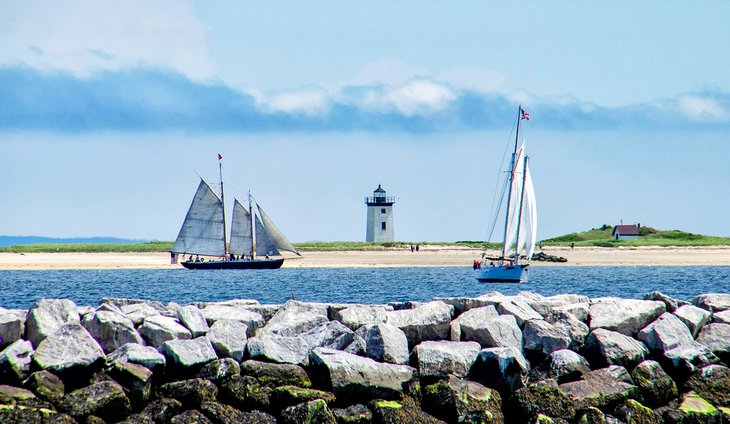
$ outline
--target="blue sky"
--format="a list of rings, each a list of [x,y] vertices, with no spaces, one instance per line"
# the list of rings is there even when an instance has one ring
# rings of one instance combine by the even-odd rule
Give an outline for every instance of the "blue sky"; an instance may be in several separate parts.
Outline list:
[[[730,3],[708,1],[700,8],[684,2],[584,2],[562,5],[528,1],[507,5],[495,2],[241,2],[223,5],[193,2],[14,2],[0,0],[0,184],[4,207],[0,209],[0,234],[57,236],[105,236],[173,240],[197,185],[196,171],[211,182],[217,181],[217,152],[223,153],[228,195],[243,197],[249,189],[292,241],[364,239],[365,208],[361,200],[380,184],[398,199],[395,208],[395,237],[401,240],[472,240],[485,238],[496,180],[519,102],[533,116],[525,129],[538,199],[539,239],[621,221],[730,237],[728,183],[730,179],[730,55],[724,54],[730,35]]]

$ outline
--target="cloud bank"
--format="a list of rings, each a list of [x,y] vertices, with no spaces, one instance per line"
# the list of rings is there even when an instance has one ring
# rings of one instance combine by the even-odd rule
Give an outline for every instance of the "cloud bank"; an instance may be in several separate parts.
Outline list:
[[[543,98],[524,93],[505,94],[461,87],[428,78],[413,78],[397,86],[376,83],[344,86],[331,91],[318,87],[272,92],[241,91],[221,84],[196,81],[185,75],[167,70],[141,67],[100,71],[87,76],[66,72],[46,72],[26,67],[0,66],[0,130],[11,131],[39,130],[65,132],[124,131],[159,131],[172,130],[218,132],[328,131],[401,132],[420,133],[505,128],[505,117],[514,116],[517,102],[522,102],[540,128],[549,130],[672,129],[726,129],[730,127],[730,94],[716,91],[680,94],[675,98],[617,108],[604,107],[569,97]]]

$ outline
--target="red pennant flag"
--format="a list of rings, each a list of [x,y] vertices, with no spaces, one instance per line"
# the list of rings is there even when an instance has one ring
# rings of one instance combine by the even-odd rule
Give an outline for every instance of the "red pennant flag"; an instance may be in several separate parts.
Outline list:
[[[521,119],[530,120],[530,116],[529,113],[528,113],[522,109],[520,109],[521,113]]]
[[[222,160],[222,155],[220,154],[218,154],[218,159],[219,161]]]

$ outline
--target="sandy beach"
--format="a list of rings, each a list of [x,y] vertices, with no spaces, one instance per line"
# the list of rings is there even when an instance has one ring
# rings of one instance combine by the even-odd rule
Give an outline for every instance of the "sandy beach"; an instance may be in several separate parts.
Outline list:
[[[561,256],[568,259],[567,263],[533,262],[533,266],[678,266],[683,265],[706,266],[730,266],[730,247],[688,247],[586,248],[576,248],[572,250],[568,248],[545,248],[547,254]],[[473,260],[480,257],[482,250],[476,249],[434,246],[425,246],[418,253],[407,250],[316,252],[304,252],[301,258],[287,258],[284,268],[383,267],[470,266]],[[152,253],[0,253],[0,270],[51,270],[74,269],[169,269],[182,266],[170,264],[170,258],[167,252]],[[497,252],[489,251],[493,256]]]

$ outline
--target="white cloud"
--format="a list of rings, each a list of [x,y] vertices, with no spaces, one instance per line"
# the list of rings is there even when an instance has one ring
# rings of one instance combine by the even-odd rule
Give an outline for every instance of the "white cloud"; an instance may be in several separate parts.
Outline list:
[[[695,121],[706,122],[722,122],[730,119],[730,114],[726,108],[718,101],[711,98],[694,95],[683,95],[678,98],[677,105],[679,111],[690,119]]]
[[[443,110],[447,107],[449,103],[458,97],[451,88],[446,85],[429,80],[420,79],[418,80],[412,80],[386,94],[385,100],[390,103],[402,114],[406,116],[425,115]]]
[[[187,4],[169,0],[153,1],[133,0],[121,2],[76,0],[60,2],[24,1],[3,4],[3,12],[0,20],[0,65],[24,65],[43,70],[61,70],[84,76],[96,71],[114,69],[139,65],[172,69],[194,79],[204,79],[212,76],[213,71],[205,40],[206,29]]]
[[[347,79],[346,83],[340,86],[375,85],[400,86],[412,79],[419,76],[425,76],[429,75],[428,69],[422,66],[413,65],[399,59],[383,59],[364,64],[353,77]]]
[[[311,116],[320,116],[326,114],[329,110],[332,102],[327,92],[319,88],[305,88],[303,89],[270,93],[252,92],[259,108],[272,112],[295,113],[299,113]]]

